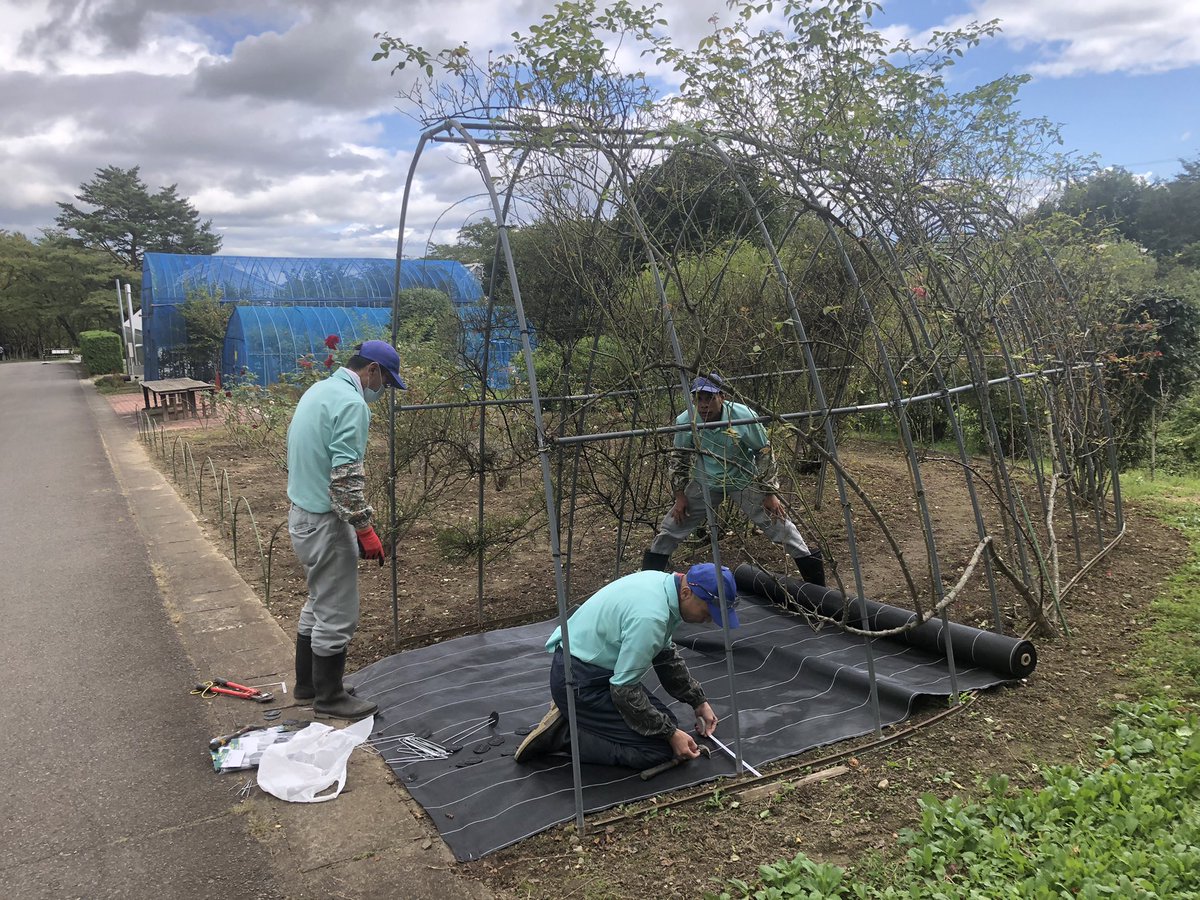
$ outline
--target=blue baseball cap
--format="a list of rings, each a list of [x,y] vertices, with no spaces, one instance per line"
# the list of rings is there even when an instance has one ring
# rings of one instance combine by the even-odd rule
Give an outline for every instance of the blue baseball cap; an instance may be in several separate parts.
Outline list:
[[[399,371],[400,358],[396,349],[386,342],[381,340],[369,340],[362,343],[356,350],[356,354],[379,365],[389,378],[392,386],[404,390],[407,386],[401,377]]]
[[[708,377],[702,376],[698,377],[691,383],[691,393],[703,392],[714,393],[723,393],[723,389],[719,377],[714,373],[710,373]]]
[[[722,624],[720,600],[718,594],[717,571],[714,563],[702,563],[691,566],[686,574],[685,579],[688,586],[693,593],[705,602],[713,619],[718,625]],[[737,586],[733,575],[729,568],[722,566],[720,570],[728,613],[729,627],[736,628],[740,625],[735,608],[737,601]]]

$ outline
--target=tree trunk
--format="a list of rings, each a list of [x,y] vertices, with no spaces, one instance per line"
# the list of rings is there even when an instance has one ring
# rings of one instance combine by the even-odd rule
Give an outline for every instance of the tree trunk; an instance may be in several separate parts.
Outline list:
[[[72,347],[77,347],[79,344],[78,336],[75,330],[67,319],[64,316],[60,315],[55,318],[68,334]]]
[[[1149,478],[1152,482],[1155,478],[1156,464],[1156,450],[1157,436],[1159,428],[1159,412],[1158,405],[1156,404],[1152,407],[1151,416],[1150,441],[1149,456]]]

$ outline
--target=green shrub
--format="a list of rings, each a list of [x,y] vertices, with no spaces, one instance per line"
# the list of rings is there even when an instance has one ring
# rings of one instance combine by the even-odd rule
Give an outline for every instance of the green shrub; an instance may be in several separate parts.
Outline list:
[[[130,380],[128,376],[117,373],[112,373],[95,377],[92,381],[100,394],[132,393],[140,392],[140,383]]]
[[[451,561],[478,560],[479,553],[483,553],[485,562],[493,562],[509,553],[517,542],[528,536],[536,516],[518,514],[514,515],[485,517],[482,537],[475,519],[440,529],[435,536],[435,541],[443,558]]]
[[[1172,404],[1168,417],[1164,420],[1160,434],[1157,451],[1157,466],[1160,470],[1176,474],[1200,471],[1200,391],[1192,391]]]
[[[922,819],[917,827],[900,834],[909,848],[905,860],[885,883],[854,879],[840,867],[815,863],[803,855],[760,868],[760,885],[735,880],[721,897],[905,898],[1200,897],[1200,721],[1194,713],[1180,713],[1164,701],[1135,705],[1119,704],[1117,718],[1096,752],[1094,769],[1060,765],[1044,771],[1045,788],[1012,792],[1006,777],[989,779],[989,796],[978,802],[952,797],[944,802],[929,794],[920,801]]]
[[[123,368],[123,353],[121,337],[115,333],[97,330],[81,332],[80,339],[81,357],[89,375],[98,375],[121,372]]]

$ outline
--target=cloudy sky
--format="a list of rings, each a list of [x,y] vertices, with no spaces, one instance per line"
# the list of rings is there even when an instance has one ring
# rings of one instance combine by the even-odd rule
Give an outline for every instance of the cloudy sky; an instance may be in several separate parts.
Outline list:
[[[415,126],[397,109],[399,82],[386,63],[371,63],[375,32],[383,31],[432,48],[465,40],[477,52],[496,46],[553,7],[550,0],[104,0],[0,0],[0,227],[36,236],[99,166],[138,166],[152,189],[175,182],[224,238],[224,253],[269,255],[394,256],[401,192],[414,144]],[[1061,122],[1068,149],[1097,153],[1103,162],[1157,178],[1177,174],[1179,158],[1200,155],[1200,0],[890,0],[873,21],[895,37],[976,20],[1002,19],[1004,35],[970,54],[954,72],[956,87],[965,88],[1006,73],[1029,72],[1035,79],[1022,93],[1022,110]],[[465,216],[480,215],[479,203],[460,202],[480,189],[473,172],[440,155],[423,156],[409,221],[413,252],[429,237],[448,241]],[[678,43],[692,43],[710,29],[708,18],[727,15],[723,0],[664,0],[663,10]]]

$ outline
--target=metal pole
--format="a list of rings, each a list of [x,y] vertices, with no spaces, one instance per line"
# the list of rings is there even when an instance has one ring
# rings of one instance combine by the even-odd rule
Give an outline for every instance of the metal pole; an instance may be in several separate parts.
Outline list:
[[[115,279],[118,304],[118,318],[121,331],[121,338],[124,349],[123,356],[126,366],[126,373],[132,378],[133,373],[130,364],[128,354],[128,349],[129,343],[126,338],[124,303],[122,297],[122,287],[119,279]],[[130,321],[130,326],[132,329],[132,321]]]
[[[132,299],[131,285],[127,282],[124,286],[126,303],[129,315],[129,340],[128,344],[129,368],[129,373],[131,378],[135,376],[136,362],[136,343],[134,327],[134,313]]]

